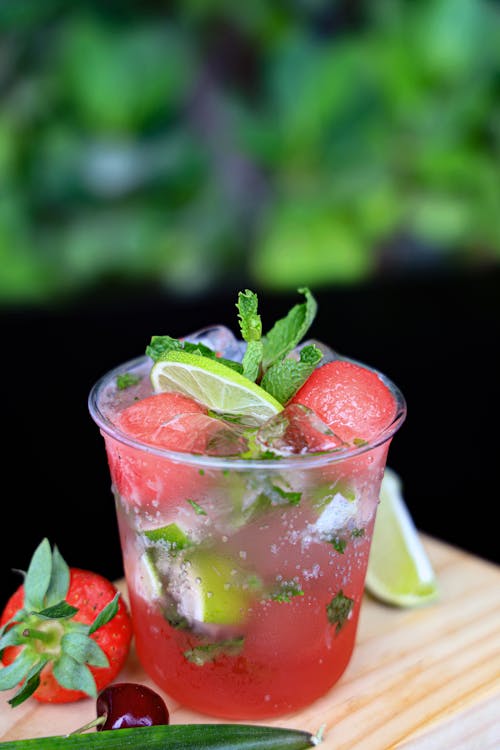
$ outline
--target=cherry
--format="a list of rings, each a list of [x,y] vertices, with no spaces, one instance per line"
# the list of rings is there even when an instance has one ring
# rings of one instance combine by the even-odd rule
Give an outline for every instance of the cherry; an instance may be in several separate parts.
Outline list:
[[[169,724],[169,713],[163,700],[156,692],[144,685],[133,683],[116,683],[108,686],[97,696],[96,707],[98,718],[106,720],[96,726],[97,731],[116,729],[165,724]]]

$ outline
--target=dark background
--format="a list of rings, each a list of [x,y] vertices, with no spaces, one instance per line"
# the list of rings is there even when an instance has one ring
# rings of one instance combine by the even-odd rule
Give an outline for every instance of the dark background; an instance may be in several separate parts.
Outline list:
[[[112,578],[122,575],[120,551],[103,441],[87,410],[87,395],[94,382],[108,369],[142,353],[152,334],[181,335],[211,323],[224,323],[236,331],[235,291],[225,288],[211,295],[188,300],[166,295],[153,288],[129,290],[115,287],[96,289],[91,297],[63,307],[4,309],[0,315],[4,357],[2,371],[2,425],[4,433],[0,562],[0,597],[3,602],[21,579],[10,568],[25,569],[36,545],[45,536],[57,545],[71,565],[92,569]],[[405,497],[417,526],[428,533],[491,561],[500,562],[498,535],[498,353],[500,310],[500,272],[493,270],[386,278],[351,288],[334,287],[316,292],[320,310],[310,333],[343,353],[382,370],[402,388],[408,403],[408,418],[390,447],[389,465],[402,476]],[[261,294],[261,310],[265,329],[298,300],[297,294]]]

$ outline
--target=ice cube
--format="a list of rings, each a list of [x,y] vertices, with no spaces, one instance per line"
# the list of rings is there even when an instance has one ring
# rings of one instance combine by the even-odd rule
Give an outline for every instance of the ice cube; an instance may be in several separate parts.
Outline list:
[[[245,436],[246,426],[230,422],[204,414],[189,414],[185,413],[177,416],[161,425],[159,429],[168,431],[170,437],[175,437],[175,442],[179,451],[214,456],[237,456],[245,452],[248,448],[248,442]]]
[[[200,343],[215,351],[217,355],[241,363],[246,345],[243,341],[238,340],[230,329],[222,325],[206,327],[183,337],[183,339],[193,344]]]
[[[314,411],[300,404],[290,404],[281,412],[266,422],[257,432],[256,441],[263,449],[271,451],[281,456],[316,453],[335,450],[344,447],[345,443],[316,415]]]

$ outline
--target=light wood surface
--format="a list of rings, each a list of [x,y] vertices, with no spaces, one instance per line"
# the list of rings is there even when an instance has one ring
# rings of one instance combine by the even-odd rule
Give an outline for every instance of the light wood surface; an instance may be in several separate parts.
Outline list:
[[[402,610],[387,607],[366,597],[363,605],[354,657],[340,682],[325,696],[303,711],[263,723],[296,728],[316,732],[321,725],[326,725],[324,750],[500,750],[500,567],[480,559],[432,538],[422,538],[438,576],[441,591],[439,601],[422,609]],[[67,733],[94,717],[94,703],[90,699],[63,706],[42,705],[32,699],[15,709],[9,708],[7,692],[0,696],[0,741]],[[216,719],[194,714],[166,696],[172,723],[206,722],[217,723]],[[120,679],[153,684],[146,677],[132,652]]]

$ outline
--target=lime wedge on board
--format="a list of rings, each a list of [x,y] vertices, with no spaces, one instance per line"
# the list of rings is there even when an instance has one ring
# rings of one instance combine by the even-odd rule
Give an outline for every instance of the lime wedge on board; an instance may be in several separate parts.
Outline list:
[[[401,481],[395,472],[386,468],[382,484],[366,578],[366,589],[373,597],[391,605],[403,607],[413,607],[428,603],[436,599],[438,592],[437,580],[433,569],[402,495]]]

